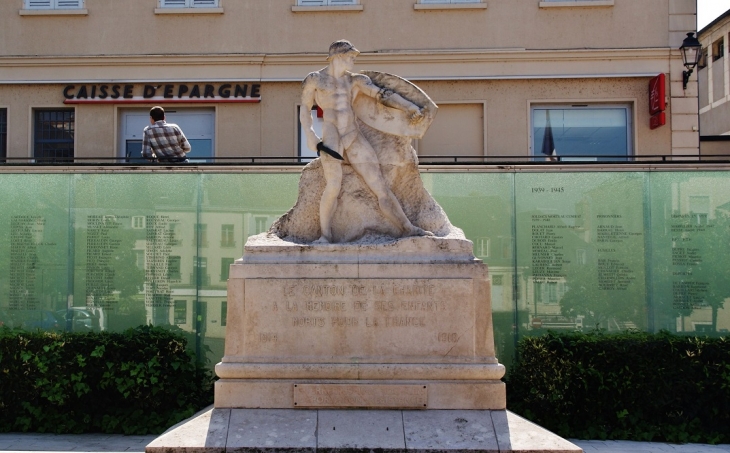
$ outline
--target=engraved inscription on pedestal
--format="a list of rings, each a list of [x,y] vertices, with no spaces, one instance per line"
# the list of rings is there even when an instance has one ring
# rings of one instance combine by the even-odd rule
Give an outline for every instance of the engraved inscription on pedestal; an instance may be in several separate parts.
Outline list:
[[[251,279],[245,283],[246,318],[244,338],[246,355],[250,357],[272,357],[294,359],[298,362],[322,360],[349,360],[354,357],[367,361],[369,357],[422,357],[429,356],[448,357],[469,356],[474,354],[474,318],[473,285],[471,279]]]
[[[425,409],[428,405],[428,385],[404,385],[370,384],[365,385],[351,384],[294,384],[294,407],[308,407],[317,408],[330,407],[391,408],[416,408]]]

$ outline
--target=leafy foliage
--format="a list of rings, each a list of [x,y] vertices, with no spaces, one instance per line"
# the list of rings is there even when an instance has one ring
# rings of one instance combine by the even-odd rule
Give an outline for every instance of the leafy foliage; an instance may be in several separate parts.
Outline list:
[[[160,327],[142,326],[119,333],[59,333],[0,330],[0,432],[19,431],[66,433],[99,432],[133,434],[157,434],[184,419],[212,402],[212,373],[196,363],[194,355],[186,349],[186,340],[179,334]]]
[[[510,372],[507,384],[509,409],[565,437],[585,439],[620,439],[685,443],[729,443],[730,438],[730,341],[724,338],[698,338],[673,335],[667,332],[653,334],[638,332],[611,334],[598,331],[589,333],[550,333],[540,337],[527,337],[521,340],[518,349],[519,360]]]

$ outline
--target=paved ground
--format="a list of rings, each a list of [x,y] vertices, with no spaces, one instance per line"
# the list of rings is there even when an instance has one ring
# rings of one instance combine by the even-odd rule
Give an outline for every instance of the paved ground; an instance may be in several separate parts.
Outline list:
[[[722,445],[686,444],[677,444],[655,443],[624,441],[592,441],[570,440],[572,442],[582,448],[585,453],[730,453],[730,445],[726,444]]]
[[[61,452],[73,451],[82,452],[143,452],[145,446],[158,436],[133,436],[94,434],[67,435],[9,433],[0,433],[0,451],[28,451]],[[717,445],[687,444],[681,445],[673,444],[621,441],[590,441],[570,440],[581,448],[587,453],[730,453],[730,445]]]

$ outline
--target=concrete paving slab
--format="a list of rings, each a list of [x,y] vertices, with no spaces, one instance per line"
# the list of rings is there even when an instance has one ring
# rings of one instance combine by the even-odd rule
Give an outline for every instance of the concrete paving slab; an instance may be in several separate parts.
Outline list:
[[[478,451],[486,453],[499,453],[498,446],[490,415],[490,410],[439,410],[437,411],[403,411],[404,432],[407,450],[420,452],[437,451]]]
[[[81,434],[59,435],[48,433],[0,433],[0,451],[10,452],[15,451],[35,451],[54,452],[67,451],[102,452],[143,452],[146,445],[153,441],[158,436],[154,435],[142,435],[132,436],[105,434]]]
[[[211,409],[167,431],[162,435],[147,445],[145,450],[149,453],[221,453],[225,452],[231,414],[231,409]]]
[[[290,453],[315,453],[317,448],[317,410],[277,409],[232,409],[227,442],[226,452],[254,451],[261,453],[280,451],[286,451]]]
[[[346,448],[348,452],[368,452],[374,449],[380,449],[386,451],[405,451],[405,442],[403,434],[403,419],[402,412],[398,410],[319,410],[318,417],[318,438],[317,451],[327,453]]]
[[[653,442],[615,441],[587,440],[578,440],[570,439],[571,442],[583,448],[585,453],[730,453],[730,445],[726,444],[722,445],[694,444],[676,444]]]
[[[491,416],[500,451],[527,453],[581,453],[582,449],[578,446],[531,422],[509,411],[491,411]]]

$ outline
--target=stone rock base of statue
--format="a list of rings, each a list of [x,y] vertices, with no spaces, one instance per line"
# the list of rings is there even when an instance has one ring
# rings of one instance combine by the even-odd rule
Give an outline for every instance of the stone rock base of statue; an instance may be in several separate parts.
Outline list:
[[[216,367],[215,408],[369,408],[392,409],[505,409],[504,367],[495,359],[487,265],[473,258],[471,241],[457,237],[415,237],[383,241],[367,238],[348,244],[296,244],[266,233],[248,239],[244,258],[230,267],[225,355]]]
[[[146,446],[146,453],[200,453],[249,452],[253,453],[296,452],[308,453],[341,451],[348,453],[360,452],[401,453],[408,451],[428,452],[551,453],[582,453],[582,448],[506,410],[436,410],[428,411],[406,410],[262,409],[210,409],[186,422],[174,427]]]

